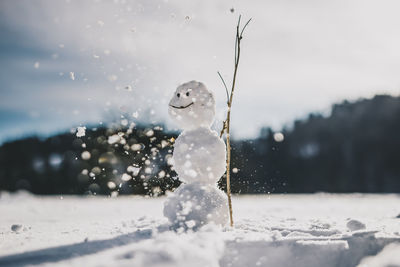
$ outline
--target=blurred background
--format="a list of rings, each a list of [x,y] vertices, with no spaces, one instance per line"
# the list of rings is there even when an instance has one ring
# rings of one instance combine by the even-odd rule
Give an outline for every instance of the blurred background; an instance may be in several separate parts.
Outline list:
[[[217,132],[221,129],[226,110],[225,90],[216,72],[220,70],[229,87],[233,70],[235,27],[240,13],[244,20],[253,19],[246,31],[242,44],[242,54],[232,113],[233,160],[232,169],[232,188],[235,193],[385,192],[400,192],[400,90],[400,36],[398,32],[400,22],[398,1],[342,0],[331,2],[312,0],[300,1],[173,1],[169,0],[103,1],[51,0],[27,1],[2,0],[0,6],[0,190],[13,191],[24,189],[37,194],[131,194],[160,195],[180,185],[171,163],[174,139],[180,133],[167,116],[167,104],[177,85],[190,80],[200,80],[213,90],[217,98],[217,117],[213,127]],[[223,177],[219,187],[225,187]]]

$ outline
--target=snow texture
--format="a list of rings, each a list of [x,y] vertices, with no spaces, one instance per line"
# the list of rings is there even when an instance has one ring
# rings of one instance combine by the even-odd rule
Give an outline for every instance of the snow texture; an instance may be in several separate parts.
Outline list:
[[[218,225],[223,225],[227,222],[228,218],[227,197],[222,191],[211,185],[203,185],[199,183],[191,183],[182,185],[169,197],[164,205],[164,215],[172,222],[175,229],[179,229],[179,228],[196,230],[198,228],[208,223],[214,223]]]
[[[358,266],[359,267],[399,267],[400,265],[400,245],[399,243],[397,244],[390,244],[385,247],[377,256],[370,256],[365,258]]]
[[[184,130],[178,137],[174,145],[173,160],[174,168],[179,178],[188,184],[181,185],[179,189],[169,197],[164,206],[164,214],[176,230],[183,229],[197,230],[201,226],[210,223],[223,226],[227,223],[228,218],[227,199],[224,194],[216,187],[216,183],[225,172],[226,152],[225,144],[215,131],[210,129],[215,113],[215,101],[212,93],[201,82],[191,81],[178,87],[169,104],[169,114]]]
[[[362,230],[366,228],[365,224],[356,220],[349,220],[346,225],[347,225],[347,228],[351,231],[353,231]]]
[[[11,194],[2,192],[0,198],[0,266],[103,266],[183,266],[229,266],[234,267],[253,266],[286,267],[292,266],[307,267],[399,266],[400,235],[399,230],[399,195],[331,195],[333,194],[233,196],[235,226],[223,228],[208,224],[195,231],[171,231],[162,211],[162,204],[166,198],[126,197],[111,198],[99,196],[95,197],[63,196],[40,197],[25,193]],[[350,232],[347,226],[349,220],[356,220],[364,224],[367,228]],[[11,228],[12,225],[19,225],[23,228],[15,233]]]
[[[198,182],[215,185],[217,182],[225,172],[226,166],[226,149],[225,144],[215,131],[205,127],[201,127],[196,129],[185,131],[178,136],[174,145],[173,159],[174,161],[174,168],[178,175],[179,179],[188,183],[194,182]]]

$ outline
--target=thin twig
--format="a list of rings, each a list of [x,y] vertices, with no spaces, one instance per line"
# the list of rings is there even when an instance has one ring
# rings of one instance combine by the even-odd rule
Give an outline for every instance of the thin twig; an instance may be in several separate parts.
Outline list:
[[[226,91],[227,99],[227,105],[229,102],[229,95],[227,87],[225,82],[222,76],[219,71],[217,72],[219,76],[222,81]]]
[[[227,93],[228,99],[228,104],[227,118],[223,123],[223,127],[219,136],[222,137],[223,133],[226,132],[227,155],[226,164],[227,162],[226,171],[226,184],[228,200],[229,211],[230,221],[230,226],[233,227],[233,213],[231,196],[230,177],[231,150],[230,141],[230,119],[231,109],[236,80],[240,56],[240,44],[242,37],[244,31],[249,23],[250,23],[251,19],[248,20],[240,32],[240,26],[241,16],[239,16],[238,23],[236,28],[235,49],[235,58],[234,71],[231,91],[229,95],[227,87],[222,77],[218,71],[218,73],[224,84]]]
[[[242,38],[242,35],[247,26],[250,22],[252,19],[251,17],[246,23],[242,30],[240,34],[240,38]]]

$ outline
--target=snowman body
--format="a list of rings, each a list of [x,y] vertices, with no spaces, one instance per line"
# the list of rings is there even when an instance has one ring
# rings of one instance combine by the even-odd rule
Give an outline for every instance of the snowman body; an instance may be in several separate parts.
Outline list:
[[[201,82],[191,81],[178,87],[169,105],[169,114],[176,123],[184,129],[175,141],[173,156],[174,168],[183,184],[168,197],[164,205],[164,214],[174,226],[194,229],[211,222],[220,225],[226,225],[228,218],[228,213],[226,196],[222,191],[217,188],[217,182],[225,172],[226,156],[226,149],[225,144],[215,131],[211,130],[210,127],[214,119],[215,113],[215,101],[212,93]]]

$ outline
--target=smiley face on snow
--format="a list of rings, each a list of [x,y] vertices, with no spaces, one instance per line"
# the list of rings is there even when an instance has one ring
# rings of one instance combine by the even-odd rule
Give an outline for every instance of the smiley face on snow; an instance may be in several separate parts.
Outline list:
[[[178,87],[169,103],[169,114],[178,126],[185,130],[189,130],[201,127],[209,127],[213,122],[215,114],[215,101],[212,92],[207,89],[203,83],[195,81],[191,81],[183,84]]]

